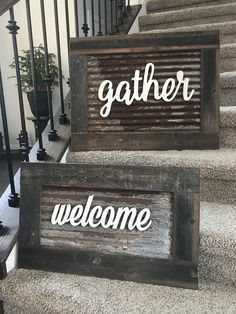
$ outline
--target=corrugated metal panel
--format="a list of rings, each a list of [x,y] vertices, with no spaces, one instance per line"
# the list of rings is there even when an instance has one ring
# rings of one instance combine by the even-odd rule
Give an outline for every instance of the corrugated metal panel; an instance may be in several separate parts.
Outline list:
[[[45,187],[42,194],[41,209],[41,244],[49,246],[79,248],[109,253],[120,253],[140,256],[164,258],[171,258],[173,219],[173,197],[172,193],[163,193],[136,191],[112,190],[105,191],[97,189],[95,190],[90,190],[79,188]],[[103,207],[112,206],[116,209],[121,206],[128,207],[135,207],[138,211],[144,208],[149,208],[151,212],[152,225],[148,229],[142,232],[138,230],[129,231],[128,229],[122,230],[105,229],[101,227],[94,228],[88,227],[74,227],[69,224],[61,226],[51,224],[51,217],[55,204],[68,204],[75,205],[80,204],[85,205],[89,195],[94,195],[94,199],[93,206],[99,205]]]
[[[88,57],[88,106],[89,128],[89,133],[123,132],[140,132],[164,130],[168,130],[172,131],[177,130],[188,130],[200,131],[201,123],[201,87],[200,83],[201,77],[201,55],[200,51],[195,51],[181,52],[165,52],[137,54],[97,55]],[[183,89],[180,89],[174,101],[169,103],[162,101],[158,101],[154,99],[153,89],[150,90],[149,96],[147,102],[140,101],[132,103],[129,107],[123,103],[115,102],[114,101],[110,115],[106,118],[100,117],[100,109],[104,103],[98,99],[98,89],[103,80],[111,80],[115,89],[121,80],[125,80],[133,84],[131,80],[134,74],[135,70],[140,70],[143,77],[145,65],[150,62],[154,64],[155,68],[154,78],[160,83],[160,91],[164,83],[167,78],[176,78],[176,72],[183,69],[185,77],[190,78],[190,89],[196,89],[193,98],[187,102],[183,100]],[[142,84],[140,82],[140,90]]]

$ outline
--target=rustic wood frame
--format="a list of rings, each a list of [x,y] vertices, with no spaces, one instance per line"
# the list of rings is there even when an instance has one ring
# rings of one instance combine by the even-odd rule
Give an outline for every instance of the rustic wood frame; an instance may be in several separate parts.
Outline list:
[[[71,39],[70,48],[71,84],[72,122],[71,126],[72,134],[71,151],[112,150],[166,150],[175,149],[179,150],[186,149],[219,149],[219,31],[212,31],[210,32],[173,33],[167,34],[141,34],[126,36],[106,36],[102,38],[77,38]],[[188,51],[201,50],[201,63],[202,67],[201,78],[201,128],[200,132],[178,131],[172,132],[130,132],[108,133],[88,133],[87,65],[87,56],[94,55],[124,53],[170,51]]]
[[[157,284],[169,285],[194,289],[198,288],[198,277],[197,273],[199,240],[199,208],[200,204],[199,195],[200,185],[199,170],[190,168],[166,168],[123,166],[113,166],[66,164],[23,163],[21,177],[21,209],[19,239],[19,267],[75,273],[85,275],[89,275]],[[110,254],[79,249],[56,248],[40,245],[40,205],[42,186],[84,187],[89,188],[119,189],[164,192],[171,192],[175,195],[173,208],[174,216],[172,254],[172,260],[131,256],[123,254]]]

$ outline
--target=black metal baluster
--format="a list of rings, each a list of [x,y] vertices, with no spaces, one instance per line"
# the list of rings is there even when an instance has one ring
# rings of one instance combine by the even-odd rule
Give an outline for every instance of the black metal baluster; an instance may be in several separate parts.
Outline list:
[[[127,11],[126,0],[122,0],[123,2],[123,17],[126,18],[128,17]]]
[[[94,4],[94,0],[91,0],[91,12],[92,26],[92,35],[95,36],[95,19]]]
[[[10,19],[8,24],[6,27],[9,31],[9,32],[12,36],[12,40],[14,55],[15,66],[17,83],[18,91],[18,95],[20,114],[21,124],[22,130],[21,130],[19,135],[20,151],[22,156],[22,160],[29,161],[29,156],[28,156],[30,149],[30,148],[28,140],[28,134],[26,129],[25,116],[23,97],[22,90],[21,77],[19,61],[18,49],[17,38],[16,36],[20,27],[15,24],[17,24],[14,17],[14,12],[13,7],[9,9]]]
[[[105,0],[104,6],[105,14],[105,35],[109,34],[108,33],[108,16],[107,13],[108,15],[107,11],[108,7],[107,2],[107,0]]]
[[[102,29],[102,23],[101,18],[102,20],[101,15],[101,0],[98,0],[98,9],[99,23],[99,30],[97,34],[97,36],[103,36]]]
[[[29,0],[25,0],[26,2],[26,9],[27,21],[28,31],[30,50],[31,64],[32,78],[33,86],[34,102],[36,113],[37,126],[38,130],[38,134],[39,148],[37,152],[37,159],[40,160],[44,160],[46,156],[46,151],[43,146],[42,134],[40,117],[38,101],[38,87],[36,77],[36,69],[34,51],[33,37],[32,26],[31,15],[30,4]]]
[[[119,33],[118,18],[118,0],[116,0],[114,1],[115,9],[115,22],[114,29],[114,33],[117,34]]]
[[[70,26],[69,11],[68,0],[65,0],[65,10],[66,26],[67,41],[68,51],[68,56],[69,58],[70,42]]]
[[[127,12],[129,16],[131,13],[131,9],[130,0],[128,0],[127,8]]]
[[[87,22],[87,13],[86,0],[83,0],[83,4],[84,20],[84,25],[83,23],[82,29],[85,35],[86,38],[88,35],[89,28]]]
[[[74,8],[75,24],[75,33],[76,37],[79,37],[79,26],[78,11],[78,3],[77,1],[79,0],[74,0]]]
[[[110,0],[110,35],[113,35],[114,34],[113,27],[113,0]]]
[[[118,25],[122,25],[123,23],[123,12],[124,4],[123,0],[119,0],[118,3]]]
[[[0,67],[0,102],[2,117],[3,127],[5,139],[5,144],[7,157],[8,169],[10,186],[11,190],[11,194],[10,194],[8,199],[8,203],[10,207],[18,207],[19,205],[19,195],[16,193],[14,179],[14,174],[13,169],[11,152],[10,145],[10,141],[9,136],[7,119],[5,102],[3,85],[1,69]]]
[[[44,0],[40,0],[41,6],[42,29],[43,33],[44,48],[45,58],[45,77],[44,82],[46,83],[47,87],[47,96],[49,112],[50,120],[50,125],[51,129],[48,135],[49,142],[50,141],[54,141],[58,138],[57,132],[54,127],[54,119],[52,101],[52,87],[53,79],[50,72],[49,63],[48,51],[47,30],[45,17],[45,13]]]
[[[65,113],[64,102],[63,83],[62,65],[61,56],[60,34],[59,26],[58,9],[57,0],[54,0],[54,4],[55,24],[56,36],[57,52],[58,62],[59,82],[60,99],[61,107],[61,113],[59,119],[59,123],[62,124],[66,124],[68,120],[67,117],[67,115]]]

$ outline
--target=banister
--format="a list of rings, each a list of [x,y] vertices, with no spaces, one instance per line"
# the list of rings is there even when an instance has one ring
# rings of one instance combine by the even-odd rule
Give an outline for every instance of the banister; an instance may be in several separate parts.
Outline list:
[[[7,10],[13,6],[18,2],[20,1],[18,0],[1,0],[0,3],[0,16],[4,14]]]

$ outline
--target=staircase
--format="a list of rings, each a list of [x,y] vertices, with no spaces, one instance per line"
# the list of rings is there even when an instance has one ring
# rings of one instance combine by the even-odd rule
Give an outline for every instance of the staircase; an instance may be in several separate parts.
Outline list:
[[[196,167],[201,169],[201,235],[199,272],[200,290],[194,291],[126,282],[113,281],[105,279],[97,279],[90,277],[48,273],[40,271],[17,270],[10,274],[0,287],[0,297],[4,302],[5,313],[51,313],[128,313],[224,313],[233,314],[236,310],[235,292],[236,276],[236,208],[235,204],[236,200],[236,3],[232,0],[149,0],[146,5],[147,15],[141,17],[139,23],[141,32],[175,32],[198,31],[214,29],[221,29],[221,71],[220,150],[210,151],[167,151],[123,152],[119,151],[107,152],[69,152],[67,156],[67,163],[76,163],[120,165],[140,165],[188,167]]]
[[[67,156],[67,162],[73,163],[129,165],[196,167],[201,169],[201,239],[200,262],[200,291],[193,295],[185,292],[169,289],[167,293],[171,293],[166,304],[160,304],[166,289],[144,288],[143,293],[138,293],[139,289],[136,285],[132,287],[137,291],[137,304],[146,293],[150,302],[154,302],[156,306],[149,310],[148,305],[145,309],[147,313],[188,313],[192,310],[196,313],[235,313],[236,305],[233,296],[236,291],[235,287],[236,281],[235,273],[236,267],[236,232],[235,223],[232,219],[235,214],[236,190],[236,5],[235,1],[179,0],[168,1],[164,0],[148,0],[147,5],[147,15],[140,17],[139,22],[141,31],[162,33],[167,32],[178,32],[212,30],[221,29],[221,46],[220,81],[221,87],[220,110],[220,150],[196,151],[168,151],[124,152],[120,151],[112,152],[69,152]],[[125,313],[134,313],[130,309]],[[151,294],[155,290],[155,297]]]

